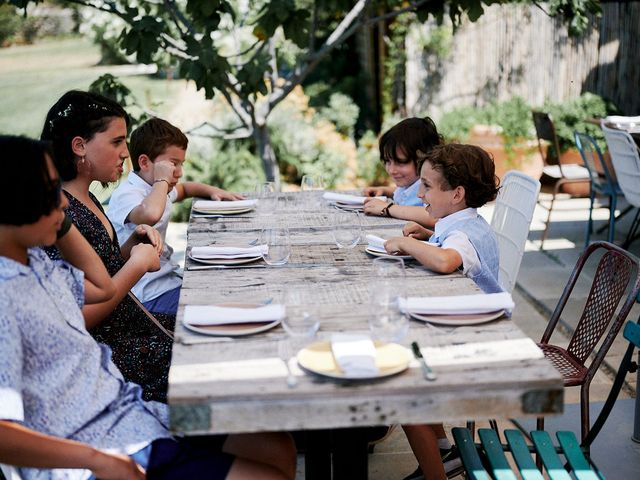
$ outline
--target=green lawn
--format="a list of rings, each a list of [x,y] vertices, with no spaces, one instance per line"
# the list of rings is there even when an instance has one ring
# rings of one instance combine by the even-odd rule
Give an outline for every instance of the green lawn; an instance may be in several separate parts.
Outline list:
[[[66,91],[72,89],[87,89],[92,82],[104,73],[112,73],[131,89],[142,104],[162,114],[170,109],[179,92],[185,85],[184,81],[170,81],[153,79],[145,75],[124,76],[123,73],[130,71],[130,67],[106,66],[96,66],[100,57],[98,47],[94,46],[89,40],[81,38],[68,38],[64,39],[43,41],[35,45],[23,46],[15,46],[0,49],[0,90],[2,97],[0,104],[0,133],[11,134],[22,134],[33,137],[39,136],[46,113],[53,103]]]

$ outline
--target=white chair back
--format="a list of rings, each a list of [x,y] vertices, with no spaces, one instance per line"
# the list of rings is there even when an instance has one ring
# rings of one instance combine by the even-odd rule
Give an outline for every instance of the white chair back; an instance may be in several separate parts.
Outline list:
[[[499,250],[499,283],[508,293],[513,291],[522,260],[525,245],[528,235],[540,188],[540,182],[521,172],[515,171],[510,171],[505,174],[497,199],[491,222],[492,227],[497,237]]]
[[[2,472],[6,480],[21,480],[21,478],[16,467],[3,464],[0,464],[0,469]]]
[[[615,172],[617,177],[618,183],[627,201],[635,207],[640,207],[640,157],[638,148],[630,134],[624,131],[616,129],[612,129],[602,124],[602,128]]]

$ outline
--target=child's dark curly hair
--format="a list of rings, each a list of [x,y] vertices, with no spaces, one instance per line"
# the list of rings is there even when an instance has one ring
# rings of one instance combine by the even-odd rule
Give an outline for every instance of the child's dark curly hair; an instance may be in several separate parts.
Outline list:
[[[447,144],[433,147],[428,153],[419,155],[419,170],[425,162],[428,162],[434,170],[441,172],[445,183],[441,187],[446,191],[462,185],[465,189],[465,200],[468,207],[477,208],[495,199],[499,188],[499,179],[495,174],[495,166],[492,156],[481,148],[473,145],[455,144]]]

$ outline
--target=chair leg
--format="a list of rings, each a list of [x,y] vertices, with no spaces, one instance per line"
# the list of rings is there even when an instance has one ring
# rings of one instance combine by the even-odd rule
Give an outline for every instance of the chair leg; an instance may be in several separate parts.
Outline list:
[[[544,430],[544,424],[545,422],[544,417],[538,417],[536,421],[536,430],[540,431]],[[542,458],[541,456],[538,452],[536,455],[536,465],[538,469],[538,470],[542,471],[543,464],[542,463]]]
[[[590,201],[589,216],[587,224],[587,227],[585,239],[585,249],[589,244],[590,236],[593,231],[593,210],[595,198],[595,191],[592,190],[590,196]]]
[[[627,249],[632,242],[636,239],[635,235],[640,225],[640,208],[639,208],[633,221],[626,238],[621,248]]]
[[[550,224],[550,220],[551,214],[556,197],[557,193],[557,186],[555,186],[551,201],[549,206],[548,211],[547,219],[545,223],[545,228],[541,237],[540,250],[543,250],[543,246],[544,242],[546,239],[548,232]]]
[[[589,430],[590,425],[589,408],[589,385],[588,383],[581,386],[581,443],[584,443],[587,437]],[[586,456],[590,456],[590,446],[586,444],[585,449]]]

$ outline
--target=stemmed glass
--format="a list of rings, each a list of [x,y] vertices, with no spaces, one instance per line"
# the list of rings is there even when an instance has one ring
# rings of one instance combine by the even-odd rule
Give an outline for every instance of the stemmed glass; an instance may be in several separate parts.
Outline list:
[[[283,265],[287,263],[291,254],[290,237],[288,228],[282,227],[270,227],[262,230],[261,235],[261,244],[265,245],[266,244],[268,248],[266,252],[262,255],[265,262],[270,265]]]
[[[380,257],[373,260],[373,279],[370,285],[370,304],[369,327],[374,338],[386,342],[398,342],[406,336],[410,325],[408,319],[399,309],[399,299],[405,296],[406,287],[404,261],[399,258]]]
[[[332,234],[337,247],[341,249],[344,248],[348,249],[353,248],[359,243],[362,234],[361,227],[361,221],[358,212],[337,211],[331,216],[332,226]]]

